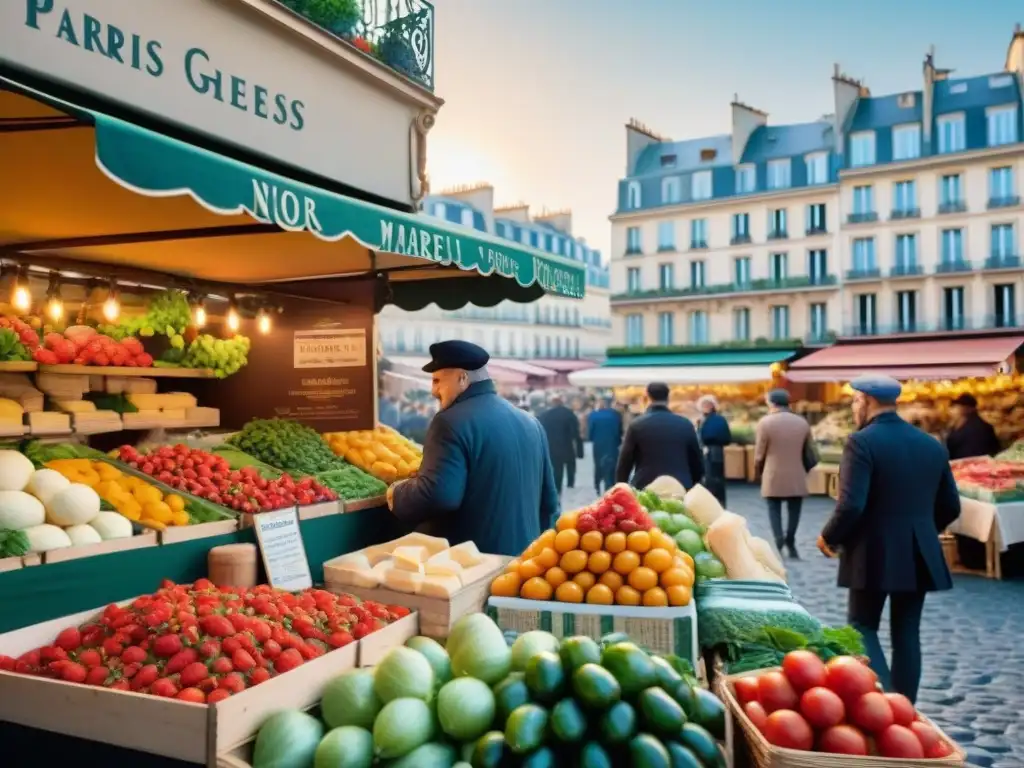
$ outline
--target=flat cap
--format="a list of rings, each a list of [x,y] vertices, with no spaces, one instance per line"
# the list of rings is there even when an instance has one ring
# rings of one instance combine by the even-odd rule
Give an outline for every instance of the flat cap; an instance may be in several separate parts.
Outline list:
[[[489,355],[486,350],[477,345],[470,342],[459,340],[448,340],[430,345],[429,350],[432,359],[421,369],[425,372],[430,373],[438,370],[447,369],[459,369],[469,371],[475,371],[485,366],[489,360]]]
[[[770,403],[776,406],[784,407],[790,405],[790,396],[788,391],[784,389],[774,389],[769,392],[767,398]]]
[[[902,391],[902,385],[896,379],[882,375],[864,375],[853,379],[850,383],[851,388],[877,400],[880,404],[887,405],[895,404]]]

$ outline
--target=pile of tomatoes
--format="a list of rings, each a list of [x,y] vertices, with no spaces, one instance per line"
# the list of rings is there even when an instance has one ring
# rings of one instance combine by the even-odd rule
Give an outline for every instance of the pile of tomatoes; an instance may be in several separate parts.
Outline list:
[[[750,720],[771,744],[781,748],[849,755],[876,755],[888,758],[942,758],[953,754],[953,747],[934,727],[920,717],[912,703],[904,695],[880,692],[876,674],[859,659],[849,656],[837,656],[825,664],[811,651],[799,650],[785,655],[782,670],[735,679],[734,693]]]
[[[130,446],[122,446],[118,452],[118,459],[174,488],[240,512],[255,513],[336,500],[337,494],[311,477],[296,479],[286,473],[275,479],[264,478],[254,466],[232,470],[225,457],[180,444],[172,446],[162,446],[145,454]]]
[[[79,627],[70,627],[59,633],[52,644],[28,652],[17,658],[0,655],[0,670],[126,691],[133,691],[198,703],[216,703],[363,637],[409,614],[409,610],[314,589],[295,594],[260,585],[252,589],[218,588],[204,578],[188,586],[166,582],[155,594],[139,597],[126,606],[109,605],[99,617]]]

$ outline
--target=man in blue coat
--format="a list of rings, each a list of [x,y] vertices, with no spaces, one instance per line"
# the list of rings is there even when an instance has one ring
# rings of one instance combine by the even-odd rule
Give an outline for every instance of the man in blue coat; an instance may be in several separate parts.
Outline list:
[[[612,407],[612,398],[603,397],[599,408],[591,412],[587,418],[587,438],[591,441],[594,466],[594,486],[598,496],[610,489],[615,483],[615,466],[623,434],[622,415]]]
[[[853,412],[858,431],[851,435],[845,447],[839,474],[839,493],[836,509],[819,536],[818,546],[829,558],[839,552],[838,586],[849,588],[848,621],[862,633],[871,664],[886,690],[898,692],[915,702],[921,675],[920,621],[927,592],[952,589],[952,581],[939,541],[939,534],[961,514],[959,497],[945,448],[937,440],[902,420],[895,411],[901,385],[893,378],[865,375],[851,382],[854,393]],[[878,637],[881,613],[888,598],[893,659],[889,668]]]
[[[431,422],[425,440],[422,464],[417,476],[390,486],[387,501],[395,517],[412,524],[427,524],[430,533],[447,538],[453,545],[470,539],[483,552],[517,557],[545,529],[552,526],[560,511],[546,436],[537,420],[500,397],[486,369],[489,354],[477,345],[462,341],[447,341],[430,345],[431,360],[422,370],[432,374],[432,394],[440,402],[440,409]]]

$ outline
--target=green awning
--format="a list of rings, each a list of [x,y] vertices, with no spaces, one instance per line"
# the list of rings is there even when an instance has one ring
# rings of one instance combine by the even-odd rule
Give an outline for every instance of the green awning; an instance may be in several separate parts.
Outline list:
[[[25,180],[48,174],[54,189],[39,189],[39,184],[8,183],[0,193],[0,248],[56,255],[74,259],[132,265],[206,280],[250,284],[288,283],[363,274],[387,274],[395,303],[411,307],[437,299],[450,308],[467,301],[489,305],[505,299],[532,301],[544,292],[580,299],[584,294],[585,266],[429,216],[406,213],[352,198],[279,175],[33,89],[0,76],[0,157],[7,179]],[[151,199],[148,203],[128,199],[122,190]]]

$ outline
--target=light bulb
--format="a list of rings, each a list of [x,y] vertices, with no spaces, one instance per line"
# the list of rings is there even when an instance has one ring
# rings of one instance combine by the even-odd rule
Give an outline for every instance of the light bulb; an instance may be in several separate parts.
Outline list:
[[[270,315],[265,310],[261,310],[258,319],[258,329],[261,334],[268,334],[271,330],[272,324]]]
[[[120,305],[116,295],[110,295],[103,304],[103,314],[106,320],[112,323],[116,321],[119,316],[120,310]]]
[[[62,300],[57,296],[51,296],[47,302],[46,313],[50,320],[56,323],[60,321],[64,314],[64,306]]]
[[[21,280],[16,278],[11,302],[14,309],[23,313],[28,312],[31,308],[32,297],[28,288]]]
[[[229,309],[226,318],[226,322],[229,330],[236,333],[240,327],[240,318],[236,308],[232,305]]]
[[[205,326],[207,321],[207,315],[204,304],[200,303],[195,306],[193,315],[194,323],[197,328],[201,328]]]

